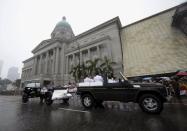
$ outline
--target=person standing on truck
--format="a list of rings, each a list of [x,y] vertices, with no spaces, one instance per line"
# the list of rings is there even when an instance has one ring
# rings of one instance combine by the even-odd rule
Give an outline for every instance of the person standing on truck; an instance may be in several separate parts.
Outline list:
[[[100,76],[98,72],[96,72],[96,76],[94,77],[94,81],[97,82],[103,82],[103,77],[101,75]]]
[[[84,82],[93,82],[95,80],[91,79],[87,74],[84,80]]]

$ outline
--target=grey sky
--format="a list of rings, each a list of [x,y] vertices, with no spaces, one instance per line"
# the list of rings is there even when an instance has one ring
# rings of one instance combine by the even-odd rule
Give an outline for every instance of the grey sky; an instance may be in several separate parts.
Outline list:
[[[186,1],[187,0],[91,0],[28,0],[0,0],[0,60],[4,60],[3,70],[1,75],[3,78],[7,76],[8,68],[15,66],[19,67],[19,73],[23,65],[22,61],[32,56],[31,51],[34,47],[38,45],[42,40],[50,38],[50,35],[57,22],[59,22],[62,18],[62,16],[66,16],[67,20],[72,27],[75,35],[79,34],[104,22],[114,17],[119,16],[123,26],[157,13],[177,5]]]

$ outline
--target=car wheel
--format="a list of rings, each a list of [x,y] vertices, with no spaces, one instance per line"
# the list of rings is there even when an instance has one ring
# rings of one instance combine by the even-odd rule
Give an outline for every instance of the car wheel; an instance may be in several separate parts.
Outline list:
[[[142,95],[139,100],[139,104],[141,108],[144,112],[156,114],[158,114],[162,111],[163,107],[163,103],[160,98],[154,95],[150,94],[144,94],[146,95]]]
[[[81,101],[83,106],[88,109],[92,108],[94,105],[95,104],[94,99],[91,95],[87,94],[85,95],[83,95]]]
[[[27,94],[23,94],[22,98],[22,102],[25,103],[29,102],[28,101],[28,97]]]
[[[66,99],[63,99],[64,104],[65,103],[68,103],[69,99],[70,98]]]

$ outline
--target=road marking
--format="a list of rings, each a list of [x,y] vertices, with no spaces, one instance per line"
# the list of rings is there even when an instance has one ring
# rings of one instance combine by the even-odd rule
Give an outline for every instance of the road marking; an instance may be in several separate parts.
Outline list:
[[[166,103],[164,104],[171,105],[175,105],[173,104],[180,105],[187,105],[186,103]]]
[[[88,113],[89,111],[76,110],[72,109],[62,108],[58,108],[58,109],[70,111],[79,112]]]

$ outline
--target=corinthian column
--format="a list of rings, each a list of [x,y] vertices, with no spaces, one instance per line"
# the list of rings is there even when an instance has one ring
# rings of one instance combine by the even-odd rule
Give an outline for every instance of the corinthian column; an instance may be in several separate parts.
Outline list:
[[[45,62],[46,60],[45,65],[45,74],[48,74],[48,66],[49,56],[49,52],[47,50],[46,54],[46,58]]]
[[[65,62],[66,66],[66,69],[65,67],[66,73],[67,75],[69,72],[69,66],[68,68],[69,62],[69,56],[66,56],[66,64]]]
[[[81,50],[79,53],[80,61],[80,63],[83,63],[82,52]]]
[[[37,60],[35,56],[33,59],[33,64],[32,75],[34,76],[36,73],[36,64]]]
[[[40,75],[41,73],[41,68],[42,56],[40,55],[39,59],[40,57],[39,61],[38,65],[39,64],[38,74]]]
[[[59,72],[59,48],[57,46],[56,50],[56,54],[55,67],[55,73],[58,74]]]
[[[100,54],[99,45],[97,47],[97,57],[100,58]]]
[[[90,54],[90,49],[88,49],[88,59],[89,61],[91,57]]]

